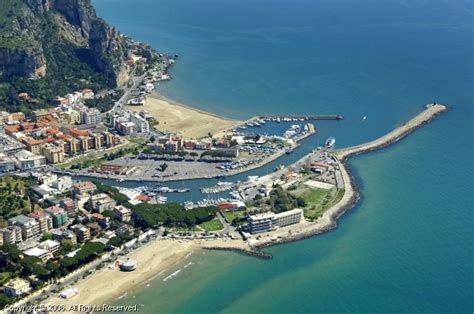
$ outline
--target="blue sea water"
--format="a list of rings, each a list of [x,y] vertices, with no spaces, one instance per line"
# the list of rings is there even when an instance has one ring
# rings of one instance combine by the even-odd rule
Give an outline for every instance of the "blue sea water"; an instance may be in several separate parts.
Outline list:
[[[473,1],[425,0],[360,0],[356,1],[322,0],[93,0],[99,15],[126,34],[150,44],[158,50],[179,55],[178,63],[170,70],[174,80],[158,85],[158,91],[166,96],[199,108],[236,118],[244,118],[259,114],[341,114],[346,118],[339,122],[318,122],[318,135],[305,140],[299,150],[268,166],[233,178],[242,180],[246,175],[267,173],[280,163],[288,163],[305,154],[330,135],[336,136],[339,147],[360,143],[382,135],[421,111],[421,106],[433,100],[449,104],[451,110],[400,142],[386,149],[351,159],[349,164],[362,191],[362,200],[339,221],[339,227],[332,232],[305,240],[269,248],[274,260],[262,261],[232,253],[216,252],[198,252],[162,276],[182,268],[178,275],[164,282],[163,277],[117,301],[121,304],[142,304],[141,313],[195,313],[214,312],[237,313],[342,312],[380,312],[471,313],[474,309],[474,194],[473,171],[474,133],[473,114],[474,86],[474,7]],[[212,185],[213,181],[195,181],[175,184],[196,187],[203,184]]]

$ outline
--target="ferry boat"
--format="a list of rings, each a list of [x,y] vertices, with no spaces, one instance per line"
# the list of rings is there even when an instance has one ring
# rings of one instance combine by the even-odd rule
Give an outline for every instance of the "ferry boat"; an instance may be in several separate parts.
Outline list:
[[[334,137],[330,137],[326,140],[325,144],[325,148],[331,148],[335,145],[336,139]]]

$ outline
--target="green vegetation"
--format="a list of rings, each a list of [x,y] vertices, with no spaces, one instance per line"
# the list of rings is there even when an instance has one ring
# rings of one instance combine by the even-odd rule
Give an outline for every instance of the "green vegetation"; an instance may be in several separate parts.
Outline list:
[[[213,157],[228,158],[234,158],[235,156],[235,154],[221,151],[215,150],[206,150],[208,151],[204,151],[201,155],[201,158],[207,156]]]
[[[122,90],[118,90],[112,93],[109,93],[103,97],[97,98],[88,99],[84,102],[87,107],[92,108],[96,108],[100,110],[101,112],[105,112],[111,109],[116,101],[118,101],[122,96],[124,92]]]
[[[133,211],[134,215],[134,220],[137,225],[146,228],[155,227],[161,224],[167,227],[191,227],[213,219],[219,208],[212,206],[195,208],[188,210],[185,209],[183,205],[177,203],[159,204],[160,205],[141,203],[130,207]]]
[[[324,212],[326,210],[341,200],[344,194],[344,190],[339,190],[335,187],[330,189],[312,188],[306,186],[302,184],[294,191],[292,193],[303,199],[305,203],[304,214],[306,218],[311,219],[315,219],[321,216]]]
[[[37,198],[31,190],[30,187],[36,185],[36,181],[34,179],[14,176],[6,176],[0,178],[0,213],[3,219],[8,219],[20,214],[27,214],[31,212],[37,202]]]
[[[280,187],[275,187],[270,193],[268,203],[271,207],[273,211],[277,213],[291,210],[299,206],[305,205],[302,202]]]
[[[113,160],[119,158],[129,155],[137,155],[144,144],[140,141],[137,140],[135,141],[130,140],[129,142],[113,147],[107,149],[103,151],[92,151],[79,157],[65,162],[57,165],[59,167],[63,169],[83,169],[88,168],[93,166],[97,166],[107,161]]]
[[[221,222],[217,219],[215,217],[215,219],[205,222],[202,223],[198,225],[201,228],[207,231],[218,231],[223,229],[224,227]]]
[[[224,215],[228,222],[232,223],[235,226],[241,225],[247,221],[246,218],[247,212],[244,210],[239,210],[235,211],[229,211],[223,212]]]
[[[135,205],[130,204],[127,197],[119,192],[116,188],[94,181],[97,187],[96,193],[104,193],[108,194],[119,204],[125,206],[133,211],[133,220],[136,226],[146,229],[155,227],[159,225],[163,225],[167,227],[182,228],[189,228],[211,220],[214,218],[219,208],[212,206],[195,208],[187,210],[180,203],[154,204],[142,203]]]
[[[18,110],[26,113],[39,107],[46,107],[54,96],[63,95],[72,91],[84,88],[91,88],[95,91],[113,87],[115,83],[113,78],[96,67],[90,50],[86,48],[84,43],[74,42],[63,37],[57,17],[58,12],[54,10],[42,13],[20,0],[1,0],[0,5],[0,48],[19,49],[11,52],[16,53],[20,50],[27,51],[33,59],[39,60],[44,57],[47,66],[46,75],[42,78],[33,80],[25,76],[0,77],[0,109]],[[27,102],[16,97],[19,92],[28,92],[38,103]]]

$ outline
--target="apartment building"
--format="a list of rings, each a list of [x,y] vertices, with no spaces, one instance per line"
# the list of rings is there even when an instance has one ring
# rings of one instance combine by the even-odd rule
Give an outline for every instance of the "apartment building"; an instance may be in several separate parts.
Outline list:
[[[43,211],[35,210],[28,215],[28,217],[35,219],[39,224],[39,228],[41,235],[42,233],[50,231],[53,227],[53,220],[51,216]]]
[[[274,230],[276,228],[280,227],[284,227],[290,225],[299,223],[303,218],[303,210],[299,209],[294,209],[292,210],[276,214],[272,212],[268,212],[260,214],[250,216],[247,218],[248,222],[248,229],[252,234]]]
[[[125,207],[121,205],[114,207],[114,211],[118,219],[123,222],[130,222],[132,217],[132,211],[128,208]]]
[[[50,215],[53,221],[53,227],[56,228],[66,224],[68,216],[64,209],[61,208],[56,206],[52,206],[52,207],[47,208],[46,207],[45,212]]]
[[[106,194],[104,193],[99,193],[101,194],[91,195],[90,200],[90,204],[91,206],[95,212],[101,213],[106,210],[113,210],[116,205],[116,204],[115,200],[114,200]]]
[[[89,181],[84,181],[82,182],[78,182],[74,184],[73,185],[73,192],[76,194],[83,194],[95,192],[96,188],[95,184]]]
[[[24,215],[18,215],[18,216],[8,219],[8,222],[9,226],[17,226],[21,228],[22,238],[25,241],[31,239],[39,238],[41,236],[40,225],[38,221],[32,218],[28,217]]]
[[[46,144],[42,146],[41,153],[46,159],[48,162],[53,164],[60,163],[64,162],[64,149],[62,146],[58,146],[51,144]]]
[[[29,281],[18,277],[13,279],[12,279],[7,283],[3,286],[3,290],[6,295],[14,298],[19,297],[29,292],[31,289]]]

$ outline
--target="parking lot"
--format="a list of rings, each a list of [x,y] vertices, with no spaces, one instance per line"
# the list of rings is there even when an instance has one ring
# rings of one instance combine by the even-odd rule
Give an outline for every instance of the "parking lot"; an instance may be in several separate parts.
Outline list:
[[[107,163],[107,164],[112,165],[129,166],[136,167],[136,169],[130,177],[143,178],[149,177],[158,178],[189,179],[207,177],[213,177],[226,174],[225,170],[216,168],[222,164],[220,163],[211,163],[195,161],[166,161],[162,160],[158,161],[154,160],[142,160],[125,158],[117,160]],[[167,166],[165,170],[161,172],[161,168],[165,163]]]

